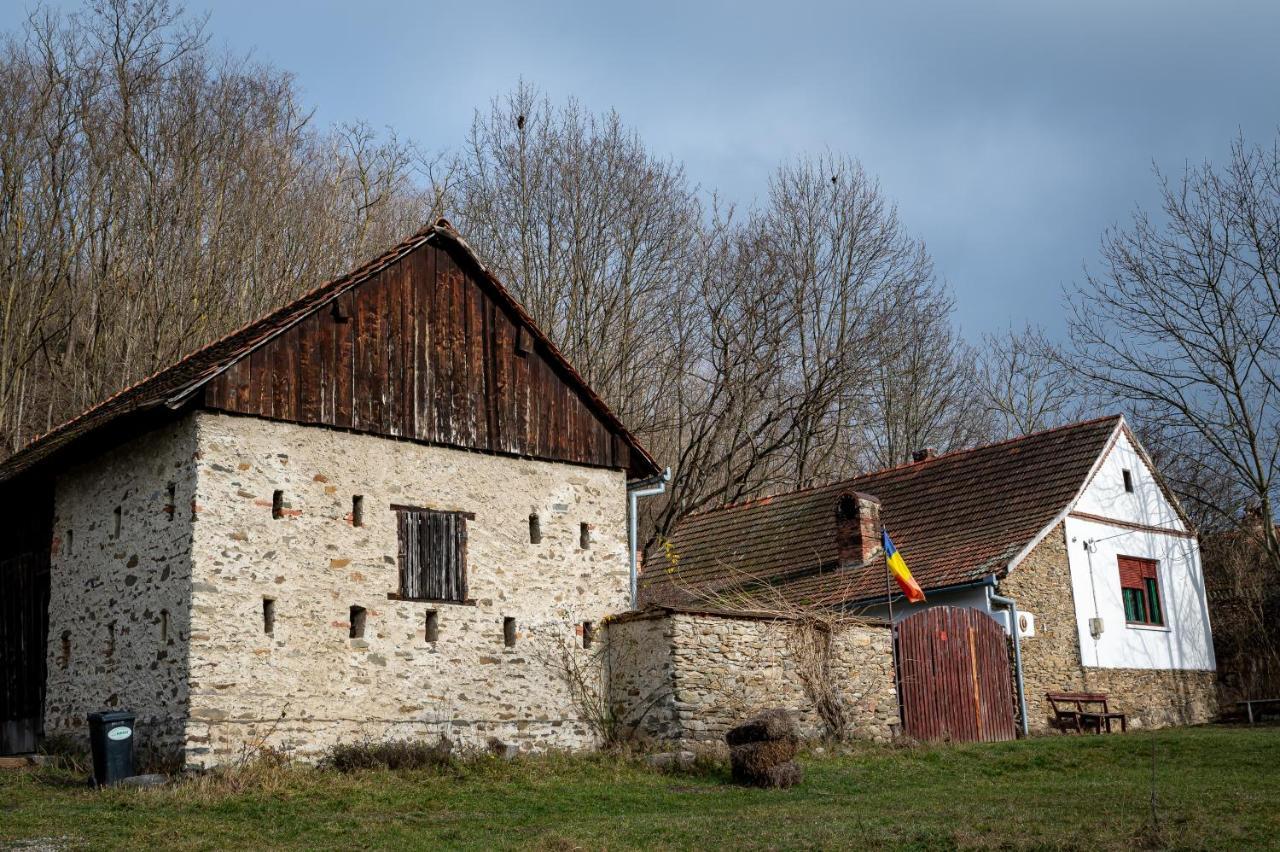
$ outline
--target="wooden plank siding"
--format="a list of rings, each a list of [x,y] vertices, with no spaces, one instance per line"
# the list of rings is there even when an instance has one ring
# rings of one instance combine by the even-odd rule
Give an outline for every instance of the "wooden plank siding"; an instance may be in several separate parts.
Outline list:
[[[492,293],[488,281],[444,247],[426,243],[338,297],[335,304],[324,304],[211,379],[205,387],[203,403],[212,409],[305,424],[322,425],[475,450],[608,467],[629,468],[629,445],[598,413],[543,345],[524,332],[531,351],[521,355],[517,349],[524,320]]]

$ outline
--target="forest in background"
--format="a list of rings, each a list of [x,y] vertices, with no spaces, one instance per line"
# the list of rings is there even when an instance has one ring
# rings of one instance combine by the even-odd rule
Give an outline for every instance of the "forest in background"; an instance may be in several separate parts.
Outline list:
[[[1273,577],[1280,575],[1274,516],[1280,452],[1280,152],[1238,140],[1229,163],[1161,176],[1164,205],[1105,235],[1084,279],[1064,292],[1070,336],[1058,342],[1033,325],[966,340],[954,325],[952,293],[935,269],[924,240],[906,230],[889,195],[852,155],[830,151],[779,164],[759,206],[730,205],[654,151],[612,111],[593,112],[574,100],[554,103],[524,82],[477,109],[468,137],[441,151],[359,123],[319,128],[287,70],[210,50],[207,24],[162,0],[96,0],[69,16],[41,7],[0,45],[0,456],[190,352],[371,257],[438,216],[448,216],[596,389],[673,475],[667,495],[646,505],[648,538],[662,535],[687,513],[905,462],[919,449],[953,450],[1105,413],[1126,412],[1201,530],[1246,532]],[[1274,586],[1244,567],[1227,584],[1249,598],[1264,632],[1280,623]]]

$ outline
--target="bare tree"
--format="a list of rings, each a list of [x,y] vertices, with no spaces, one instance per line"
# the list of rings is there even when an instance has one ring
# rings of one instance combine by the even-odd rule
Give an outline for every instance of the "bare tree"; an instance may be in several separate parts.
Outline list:
[[[37,434],[322,280],[421,225],[441,196],[420,180],[428,159],[393,136],[382,140],[360,124],[335,133],[317,132],[300,106],[291,76],[239,57],[215,57],[207,51],[204,19],[186,17],[164,0],[99,0],[67,18],[41,8],[0,47],[0,427],[3,450],[12,451]]]
[[[985,334],[974,359],[974,385],[978,398],[988,417],[993,440],[1011,438],[1060,425],[1080,418],[1089,410],[1092,396],[1086,383],[1079,381],[1065,365],[1057,348],[1039,327],[1029,325],[1017,332],[1012,327],[999,334]]]
[[[1190,495],[1226,523],[1239,522],[1245,507],[1236,501],[1243,495],[1264,517],[1273,519],[1280,462],[1280,247],[1280,146],[1250,147],[1237,140],[1226,168],[1190,167],[1178,181],[1163,180],[1162,221],[1139,212],[1128,230],[1108,232],[1103,243],[1103,272],[1091,275],[1073,293],[1070,329],[1073,348],[1067,361],[1077,380],[1133,407],[1147,440],[1205,481],[1231,483],[1223,501],[1202,493]],[[1280,543],[1273,523],[1262,528],[1263,546],[1274,576],[1280,576]]]
[[[486,114],[477,113],[467,144],[456,165],[455,215],[461,227],[597,392],[601,393],[638,432],[648,432],[656,415],[655,391],[663,386],[670,349],[669,313],[688,277],[688,268],[701,224],[701,209],[679,165],[653,157],[615,112],[592,116],[573,100],[557,108],[530,86],[522,84],[504,99],[495,100]]]
[[[954,331],[950,321],[951,302],[941,293],[929,293],[928,297],[902,310],[894,320],[896,348],[881,355],[875,364],[870,396],[862,424],[864,468],[885,468],[910,461],[915,451],[926,449],[944,451],[969,446],[989,436],[988,419],[979,399],[973,392],[974,355]]]

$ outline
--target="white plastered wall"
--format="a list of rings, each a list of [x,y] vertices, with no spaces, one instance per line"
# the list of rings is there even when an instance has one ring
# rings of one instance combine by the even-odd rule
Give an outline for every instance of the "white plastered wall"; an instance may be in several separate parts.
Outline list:
[[[1142,456],[1123,431],[1065,520],[1072,583],[1083,666],[1110,668],[1214,670],[1215,663],[1198,546],[1194,537],[1134,528],[1125,524],[1187,532],[1187,528],[1155,479]],[[1121,594],[1117,558],[1122,555],[1156,560],[1165,627],[1127,625]],[[1104,631],[1095,639],[1091,634],[1090,618],[1101,617]],[[1130,470],[1134,492],[1126,492],[1123,473]],[[1089,515],[1125,523],[1110,523],[1080,516]]]

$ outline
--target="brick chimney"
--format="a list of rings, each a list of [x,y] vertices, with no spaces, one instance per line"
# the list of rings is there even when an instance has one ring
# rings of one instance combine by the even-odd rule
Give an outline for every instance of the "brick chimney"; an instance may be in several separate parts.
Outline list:
[[[926,447],[914,451],[912,456],[913,462],[917,463],[925,461],[935,457],[937,454],[936,449],[932,447]]]
[[[836,518],[836,534],[838,557],[841,564],[862,564],[872,560],[880,548],[880,503],[878,499],[870,495],[849,491],[837,498],[834,510]]]

